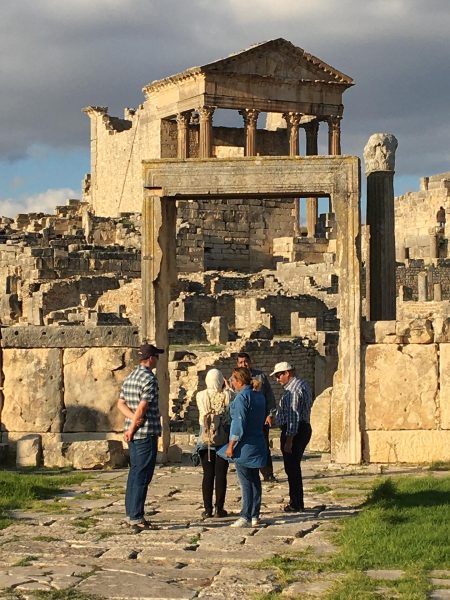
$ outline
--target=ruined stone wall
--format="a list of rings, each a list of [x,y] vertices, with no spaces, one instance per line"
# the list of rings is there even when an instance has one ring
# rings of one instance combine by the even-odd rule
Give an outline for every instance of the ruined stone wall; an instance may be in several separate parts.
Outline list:
[[[120,386],[123,380],[137,362],[138,330],[134,327],[35,327],[11,327],[2,329],[1,347],[2,379],[1,417],[2,437],[13,443],[30,433],[38,433],[42,436],[44,462],[45,466],[64,465],[64,454],[71,441],[88,440],[122,439],[123,419],[116,407]]]
[[[418,275],[425,272],[427,276],[428,299],[433,299],[434,289],[434,283],[441,283],[441,298],[444,300],[450,300],[450,259],[436,259],[433,264],[427,264],[422,260],[409,260],[403,265],[397,263],[396,276],[397,296],[401,285],[408,289],[405,290],[405,300],[418,300]]]
[[[404,248],[408,249],[409,259],[430,257],[430,231],[436,230],[436,214],[440,206],[445,207],[447,214],[447,239],[450,225],[450,172],[422,178],[420,182],[420,192],[410,192],[395,199],[395,223],[396,253],[399,260],[404,254]]]
[[[367,343],[363,348],[364,392],[363,433],[363,456],[366,461],[387,463],[392,462],[427,462],[450,459],[450,318],[445,320],[418,320],[407,322],[393,321],[366,323],[363,333]]]
[[[178,227],[177,250],[177,261],[180,272],[195,272],[201,270],[228,270],[255,271],[271,267],[273,262],[272,255],[273,239],[282,236],[294,236],[293,200],[234,199],[220,200],[213,199],[206,201],[186,201],[178,203],[177,217]]]

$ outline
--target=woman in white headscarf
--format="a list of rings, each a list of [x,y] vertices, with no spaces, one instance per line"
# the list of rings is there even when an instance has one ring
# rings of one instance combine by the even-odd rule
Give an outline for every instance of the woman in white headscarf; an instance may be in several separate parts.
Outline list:
[[[228,516],[224,507],[227,483],[228,461],[219,456],[215,450],[220,447],[228,440],[229,425],[230,421],[229,412],[229,407],[232,395],[231,390],[227,388],[223,374],[217,369],[210,369],[205,378],[206,389],[196,394],[196,400],[199,412],[200,429],[198,443],[203,473],[202,489],[204,508],[202,516],[208,518],[213,516],[220,517]],[[217,439],[215,445],[208,437],[208,422],[212,414],[226,436],[226,441]],[[215,487],[215,493],[214,514],[213,511],[213,493]]]

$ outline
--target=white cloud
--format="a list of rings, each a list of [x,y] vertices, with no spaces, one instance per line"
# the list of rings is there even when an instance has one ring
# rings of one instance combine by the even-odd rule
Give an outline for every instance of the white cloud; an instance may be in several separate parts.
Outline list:
[[[78,197],[78,193],[69,188],[62,188],[58,189],[48,189],[47,191],[17,199],[7,198],[0,198],[0,215],[10,217],[14,217],[20,213],[25,213],[36,212],[49,214],[53,214],[56,206],[65,205],[68,199]]]

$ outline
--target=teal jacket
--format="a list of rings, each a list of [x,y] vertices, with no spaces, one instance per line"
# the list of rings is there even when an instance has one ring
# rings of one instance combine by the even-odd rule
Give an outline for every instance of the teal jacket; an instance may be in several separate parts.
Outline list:
[[[253,468],[261,468],[267,465],[267,450],[263,430],[266,413],[266,403],[264,395],[260,392],[254,391],[250,385],[246,385],[237,395],[230,406],[231,423],[230,440],[235,440],[238,442],[234,447],[232,459],[227,459],[226,454],[226,445],[217,450],[221,457],[246,467]]]

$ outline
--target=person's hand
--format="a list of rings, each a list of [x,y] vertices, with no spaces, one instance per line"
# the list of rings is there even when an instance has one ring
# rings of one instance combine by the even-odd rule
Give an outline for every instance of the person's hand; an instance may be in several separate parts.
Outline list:
[[[268,415],[265,420],[265,423],[263,424],[270,426],[268,427],[272,427],[273,419],[271,415]]]
[[[292,439],[287,439],[284,446],[284,452],[291,454],[292,452]]]
[[[129,442],[133,440],[134,434],[131,430],[126,430],[124,434],[124,440],[127,442]]]
[[[233,446],[229,445],[227,448],[226,453],[227,458],[232,458],[233,456]]]

